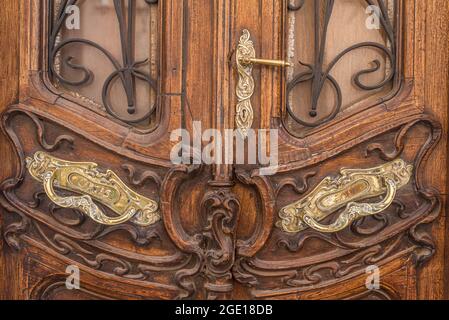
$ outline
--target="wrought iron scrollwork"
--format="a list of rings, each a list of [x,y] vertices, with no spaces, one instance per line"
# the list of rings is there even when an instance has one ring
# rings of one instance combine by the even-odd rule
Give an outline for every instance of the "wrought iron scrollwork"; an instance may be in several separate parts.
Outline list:
[[[383,44],[369,41],[358,43],[349,47],[342,51],[334,58],[329,63],[325,64],[325,55],[327,38],[330,21],[333,16],[335,0],[314,0],[314,26],[315,30],[314,39],[315,44],[314,55],[314,64],[309,64],[299,61],[300,65],[304,66],[306,70],[296,75],[287,85],[287,96],[286,109],[291,118],[301,125],[308,127],[316,127],[335,118],[342,108],[343,98],[342,90],[338,82],[331,74],[332,71],[339,61],[349,53],[362,48],[371,48],[383,52],[386,57],[386,63],[390,62],[390,70],[381,81],[375,84],[365,84],[361,79],[362,76],[376,72],[381,69],[381,62],[377,59],[372,62],[374,66],[357,72],[353,77],[353,82],[355,86],[362,90],[370,91],[382,88],[392,81],[396,75],[396,61],[397,51],[395,29],[386,4],[384,0],[362,0],[369,6],[376,6],[379,10],[379,16],[380,28],[385,33],[387,44]],[[326,116],[317,121],[313,122],[302,119],[296,114],[292,107],[292,92],[297,86],[307,82],[312,82],[312,87],[311,104],[309,114],[310,117],[315,118],[319,115],[319,101],[326,83],[330,84],[336,96],[336,102],[331,112]],[[289,0],[288,5],[288,11],[297,11],[302,9],[305,4],[305,0]]]
[[[138,123],[150,118],[156,108],[157,100],[152,106],[148,106],[144,115],[138,117],[134,116],[137,112],[136,99],[136,81],[144,81],[153,91],[157,93],[157,85],[156,80],[151,77],[149,73],[143,71],[139,68],[148,63],[149,58],[142,61],[136,61],[134,53],[134,43],[136,4],[136,0],[113,0],[113,4],[119,29],[122,58],[121,62],[110,52],[98,43],[84,38],[70,38],[59,40],[64,23],[68,16],[68,7],[76,4],[81,1],[75,0],[61,0],[56,9],[56,14],[51,24],[49,39],[49,71],[52,77],[62,84],[73,86],[79,86],[87,85],[94,77],[94,72],[82,65],[76,63],[73,56],[64,57],[61,62],[66,66],[75,71],[82,74],[81,80],[71,80],[64,76],[62,76],[55,66],[58,55],[63,49],[70,45],[83,45],[91,47],[97,50],[105,56],[113,66],[114,70],[106,79],[103,85],[102,92],[102,103],[107,112],[114,117],[122,121],[129,123]],[[124,118],[116,111],[109,100],[111,85],[117,80],[120,82],[124,89],[128,106],[127,112],[131,117]],[[145,3],[149,5],[157,4],[159,0],[145,0]],[[50,1],[52,9],[55,1]]]

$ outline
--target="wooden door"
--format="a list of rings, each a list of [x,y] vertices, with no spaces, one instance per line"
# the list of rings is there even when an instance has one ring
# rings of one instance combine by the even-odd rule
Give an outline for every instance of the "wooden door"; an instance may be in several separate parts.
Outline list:
[[[446,232],[447,120],[449,61],[448,34],[449,6],[446,0],[385,0],[277,0],[169,0],[7,1],[0,9],[2,39],[6,40],[1,49],[0,106],[2,111],[1,182],[0,298],[13,299],[446,299]],[[67,279],[79,273],[80,286],[67,287]],[[255,162],[250,153],[254,148],[265,148],[268,163],[256,150]]]

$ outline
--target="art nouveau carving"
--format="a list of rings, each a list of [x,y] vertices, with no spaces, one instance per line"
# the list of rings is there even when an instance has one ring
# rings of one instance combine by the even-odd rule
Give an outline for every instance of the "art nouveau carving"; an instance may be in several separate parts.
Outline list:
[[[253,290],[253,295],[258,297],[283,295],[287,292],[302,293],[313,288],[330,286],[343,280],[350,274],[364,273],[369,264],[382,265],[387,257],[411,250],[414,264],[418,266],[432,258],[436,245],[425,234],[429,235],[425,226],[435,220],[441,208],[441,201],[436,191],[422,185],[420,174],[423,164],[435,146],[441,135],[441,129],[437,122],[425,117],[399,127],[390,136],[394,138],[388,143],[368,142],[362,145],[359,152],[376,158],[379,156],[387,161],[391,161],[390,157],[399,158],[406,154],[407,147],[404,143],[404,136],[418,128],[426,128],[427,138],[414,157],[413,166],[401,160],[396,160],[396,165],[390,162],[380,168],[399,168],[401,173],[395,180],[401,185],[397,194],[402,194],[403,189],[416,190],[413,197],[399,195],[383,213],[361,218],[352,222],[349,228],[338,232],[328,233],[308,227],[299,232],[287,233],[282,230],[274,231],[262,250],[254,257],[239,257],[233,270],[235,279]],[[302,187],[292,180],[291,173],[283,177],[272,177],[271,185],[282,186],[277,191],[280,200],[285,192],[301,195],[303,204],[313,198],[314,192],[308,180],[316,176],[316,172],[304,172]],[[332,247],[327,251],[318,251],[314,254],[312,248],[318,244]],[[266,254],[271,251],[276,251],[277,255],[267,258]],[[363,174],[357,170],[349,170],[349,172]],[[283,284],[283,289],[279,289],[279,283]],[[384,150],[390,150],[387,155]],[[324,200],[324,196],[318,199]]]
[[[292,81],[287,81],[289,70],[269,67],[253,68],[259,64],[287,66],[282,60],[257,59],[258,53],[269,58],[287,57],[287,10],[299,12],[308,6],[306,1],[262,1],[217,0],[201,2],[159,1],[162,14],[161,52],[166,59],[161,68],[162,83],[154,87],[150,75],[142,73],[129,49],[128,31],[132,30],[133,1],[110,1],[110,8],[120,25],[118,34],[125,44],[117,49],[124,52],[123,63],[113,60],[114,71],[108,79],[126,92],[125,117],[88,108],[51,87],[55,79],[62,85],[65,80],[56,64],[70,44],[79,45],[81,40],[61,39],[57,24],[50,31],[44,28],[49,10],[48,1],[25,2],[23,14],[31,28],[22,32],[33,50],[23,52],[20,103],[9,107],[2,116],[1,127],[8,137],[17,156],[14,174],[0,184],[3,235],[8,245],[19,252],[6,248],[6,258],[26,259],[25,266],[18,271],[26,285],[20,294],[27,298],[57,298],[66,264],[78,264],[86,273],[85,295],[102,298],[215,299],[287,298],[322,297],[347,298],[402,298],[411,291],[410,297],[416,298],[417,280],[415,269],[431,259],[436,249],[431,226],[442,210],[440,196],[431,186],[435,179],[423,179],[426,162],[442,135],[442,127],[429,113],[422,100],[424,64],[420,46],[427,41],[415,27],[423,23],[415,15],[426,4],[398,1],[392,13],[390,1],[365,1],[381,7],[381,33],[385,33],[385,43],[374,44],[363,42],[345,52],[372,45],[381,51],[385,59],[371,68],[356,72],[354,83],[358,90],[366,91],[401,80],[397,90],[370,105],[354,105],[346,110],[339,106],[339,85],[321,59],[325,52],[326,26],[335,18],[336,1],[308,2],[323,9],[313,19],[319,22],[316,60]],[[238,127],[244,135],[250,128],[279,129],[279,170],[273,176],[263,176],[258,165],[178,165],[170,162],[170,132],[179,128],[190,130],[190,121],[199,117],[221,130]],[[313,85],[314,102],[303,110],[317,113],[318,122],[302,124],[309,130],[303,137],[294,135],[283,119],[290,113],[284,106],[295,102],[288,94],[292,87],[306,82]],[[145,85],[149,91],[161,90],[161,127],[148,133],[135,124],[134,81]],[[387,280],[383,288],[369,294],[360,286],[348,293],[365,274],[366,266],[379,265]],[[324,116],[318,102],[326,84],[337,94],[336,107]],[[68,70],[76,72],[88,83],[91,72],[73,60],[59,60]],[[376,84],[364,82],[374,74],[386,76]],[[64,10],[58,10],[51,24],[63,22]],[[264,14],[251,15],[254,3],[260,6]],[[104,93],[107,99],[113,90],[106,81]],[[60,9],[77,1],[62,1]],[[138,212],[148,214],[143,222]],[[402,283],[393,282],[398,273]],[[191,61],[206,61],[199,66]],[[199,36],[196,29],[207,30]],[[399,44],[407,42],[407,51]],[[344,110],[342,117],[333,115]],[[157,1],[146,1],[145,7]]]

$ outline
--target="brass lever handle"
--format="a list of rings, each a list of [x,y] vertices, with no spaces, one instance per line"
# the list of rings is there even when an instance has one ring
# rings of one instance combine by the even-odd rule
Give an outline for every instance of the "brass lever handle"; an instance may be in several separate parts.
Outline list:
[[[256,64],[279,67],[289,67],[294,66],[290,63],[282,60],[277,60],[263,59],[253,58],[243,57],[240,59],[240,63],[245,64],[243,65]]]
[[[255,83],[252,73],[254,64],[282,67],[287,67],[292,65],[286,61],[276,60],[260,59],[256,58],[255,50],[249,30],[244,29],[236,51],[236,57],[237,69],[239,76],[236,92],[238,102],[236,108],[235,120],[237,128],[242,135],[246,137],[250,128],[251,128],[254,120],[254,111],[251,103],[251,99],[255,90]]]
[[[141,226],[149,226],[160,220],[157,202],[138,194],[127,187],[114,172],[108,170],[104,173],[99,171],[96,163],[82,162],[71,162],[59,159],[42,152],[37,152],[33,158],[27,158],[27,168],[32,177],[43,184],[44,190],[51,201],[60,207],[76,209],[82,212],[98,223],[106,225],[117,225],[129,221]],[[62,197],[55,192],[54,187],[79,194],[79,196]],[[106,214],[92,201],[95,200],[111,209],[117,216],[110,216]]]
[[[393,203],[397,190],[405,186],[410,181],[414,167],[399,159],[375,168],[367,169],[343,169],[337,178],[328,177],[321,181],[316,188],[302,199],[283,208],[279,214],[281,220],[277,222],[277,226],[287,232],[296,233],[309,228],[325,233],[334,233],[342,230],[349,226],[352,222],[360,218],[381,213]],[[332,224],[326,225],[319,222],[343,208],[345,208]],[[372,198],[385,195],[383,201],[370,203],[360,203],[355,201]]]

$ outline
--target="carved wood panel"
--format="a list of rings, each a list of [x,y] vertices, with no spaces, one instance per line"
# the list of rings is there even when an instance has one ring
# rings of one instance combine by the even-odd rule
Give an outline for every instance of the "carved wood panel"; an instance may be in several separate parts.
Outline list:
[[[21,260],[16,271],[26,289],[17,297],[28,299],[234,299],[418,299],[418,271],[432,259],[441,241],[432,229],[444,208],[440,193],[428,179],[428,162],[446,131],[445,118],[436,117],[425,96],[426,65],[423,50],[426,11],[418,1],[329,1],[207,0],[162,1],[97,1],[89,4],[89,14],[80,21],[90,26],[98,15],[108,15],[102,27],[116,29],[115,38],[106,39],[93,30],[66,32],[62,26],[68,15],[64,8],[78,2],[71,1],[29,1],[21,5],[20,100],[4,109],[0,124],[15,152],[14,170],[0,184],[5,258]],[[273,175],[264,175],[261,164],[175,164],[169,159],[176,142],[169,137],[174,130],[185,129],[193,135],[199,120],[203,128],[234,129],[240,98],[235,93],[238,87],[251,90],[252,129],[279,130],[278,168]],[[345,180],[344,168],[362,170],[381,167],[400,160],[407,164],[408,176],[395,184],[394,200],[380,213],[359,217],[337,232],[320,232],[294,208],[325,181]],[[239,73],[234,57],[244,29],[249,30],[255,57],[285,60],[293,64],[290,70],[256,65]],[[119,191],[156,202],[158,218],[148,224],[136,223],[139,212],[122,211],[109,201]],[[80,171],[81,161],[89,174],[77,182],[90,190],[81,198],[69,175],[43,161],[35,174],[30,168],[35,154],[45,154]],[[348,35],[348,31],[365,23],[367,5],[379,7],[380,28]],[[78,265],[82,272],[82,290],[69,292],[65,287],[66,266]],[[376,265],[381,273],[381,286],[375,290],[365,289],[366,267]],[[131,216],[122,223],[99,223],[95,216],[99,211],[110,218],[125,212]],[[314,224],[331,225],[346,208],[340,206]],[[368,196],[367,210],[383,199],[386,186]],[[101,52],[113,65],[106,67],[79,43]],[[355,13],[349,23],[341,21],[345,9]],[[246,88],[238,77],[248,75],[252,85]],[[48,191],[51,180],[59,202]],[[291,207],[294,217],[283,214],[285,207]],[[145,30],[135,37],[136,27]],[[149,66],[139,65],[148,57]]]

